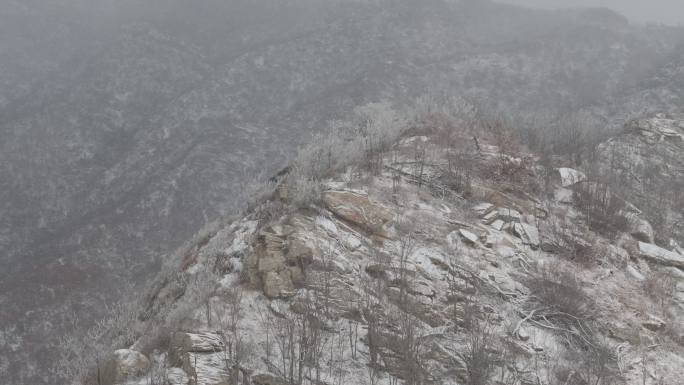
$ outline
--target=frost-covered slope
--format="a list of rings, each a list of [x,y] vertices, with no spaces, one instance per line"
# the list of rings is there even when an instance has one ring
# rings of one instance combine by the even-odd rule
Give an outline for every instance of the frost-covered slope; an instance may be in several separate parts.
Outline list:
[[[271,197],[233,222],[217,228],[181,254],[182,263],[164,274],[143,303],[141,333],[129,340],[133,345],[120,347],[149,355],[152,362],[110,359],[113,382],[142,385],[168,377],[173,384],[322,384],[402,382],[412,384],[585,384],[650,384],[682,382],[684,296],[684,273],[681,226],[673,230],[664,246],[645,219],[646,213],[630,202],[599,222],[599,208],[589,195],[599,191],[600,202],[623,201],[625,194],[600,190],[606,175],[554,165],[543,165],[536,156],[497,139],[497,135],[467,132],[438,119],[420,123],[378,159],[353,164],[322,179],[321,189],[305,206],[293,207],[298,182],[286,178]],[[676,121],[660,117],[633,123],[659,137],[631,143],[642,150],[684,134]],[[632,134],[627,133],[600,146],[630,143]],[[662,203],[677,216],[681,197]],[[672,150],[682,155],[684,144],[675,139]]]

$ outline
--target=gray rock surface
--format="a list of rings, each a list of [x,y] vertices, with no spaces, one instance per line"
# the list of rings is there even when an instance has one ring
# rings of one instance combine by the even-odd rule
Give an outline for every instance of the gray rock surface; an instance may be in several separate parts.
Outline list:
[[[146,356],[139,352],[127,349],[121,349],[115,351],[112,356],[104,367],[103,372],[106,374],[102,377],[111,382],[112,383],[106,385],[115,385],[130,379],[134,379],[142,376],[147,372],[150,367],[150,361]]]
[[[641,242],[639,242],[638,245],[641,256],[651,261],[662,265],[675,267],[684,270],[684,256],[670,251],[653,244]]]
[[[540,239],[539,232],[537,227],[529,224],[523,223],[514,223],[512,227],[512,232],[521,239],[524,244],[531,246],[532,248],[536,248],[540,246]]]

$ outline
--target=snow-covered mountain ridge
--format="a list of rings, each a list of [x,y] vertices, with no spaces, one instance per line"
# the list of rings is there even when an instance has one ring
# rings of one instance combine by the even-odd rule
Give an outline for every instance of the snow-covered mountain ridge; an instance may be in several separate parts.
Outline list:
[[[315,188],[304,188],[297,161],[267,197],[230,223],[219,225],[177,254],[178,258],[142,300],[127,344],[90,351],[103,355],[98,376],[115,384],[393,384],[676,384],[684,381],[681,368],[684,363],[684,261],[681,195],[669,195],[664,186],[684,181],[684,125],[678,117],[661,115],[631,122],[622,133],[598,145],[595,152],[596,159],[609,159],[616,147],[632,149],[614,168],[606,161],[599,169],[582,169],[529,152],[503,129],[474,129],[435,114],[409,122],[397,140],[379,151],[363,147],[364,158],[337,169],[332,140],[322,140],[305,152],[333,167],[324,166]],[[647,192],[668,214],[661,225],[652,225],[642,200]],[[373,130],[363,131],[367,142],[373,142]],[[649,183],[644,183],[642,168],[652,174]]]

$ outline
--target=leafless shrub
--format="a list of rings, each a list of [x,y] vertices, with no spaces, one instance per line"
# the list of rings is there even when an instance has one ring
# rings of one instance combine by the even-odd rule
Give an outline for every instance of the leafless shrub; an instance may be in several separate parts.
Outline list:
[[[489,384],[497,362],[500,358],[495,349],[495,334],[493,325],[489,316],[482,320],[476,318],[469,324],[466,330],[467,336],[467,349],[464,358],[466,365],[467,374],[466,385],[485,385]]]
[[[556,368],[555,375],[560,384],[577,385],[611,385],[619,382],[620,376],[615,349],[605,340],[594,338],[592,344],[581,349],[569,350],[565,359],[565,364]]]
[[[604,234],[610,237],[614,237],[619,233],[626,230],[628,226],[628,221],[623,214],[627,206],[626,202],[614,193],[613,189],[606,183],[601,182],[587,182],[579,185],[575,190],[574,197],[577,205],[585,216],[587,222],[590,227],[599,233]]]
[[[574,223],[563,214],[553,216],[550,220],[543,222],[544,229],[548,240],[546,251],[553,252],[561,257],[565,260],[572,261],[583,267],[590,267],[609,259],[610,253],[607,245],[598,239],[589,238],[590,234],[585,228],[579,226]]]
[[[145,331],[139,343],[140,351],[143,355],[149,356],[156,351],[159,352],[168,351],[172,331],[168,327],[154,324]]]
[[[299,165],[295,165],[287,179],[288,201],[296,207],[309,207],[320,202],[322,190],[322,182],[315,176],[308,176]]]
[[[664,314],[674,299],[677,283],[669,273],[659,271],[652,274],[648,275],[642,283],[643,292],[647,294],[652,300],[656,301],[660,308],[660,312]]]
[[[231,383],[236,385],[249,383],[249,377],[243,365],[248,358],[253,354],[252,347],[249,340],[245,339],[244,334],[240,327],[240,321],[244,317],[244,313],[242,304],[243,300],[243,292],[241,287],[234,287],[224,294],[222,305],[219,309],[216,309],[216,317],[222,332],[223,343],[225,347],[223,360],[224,360],[226,370],[231,376]]]
[[[677,344],[681,347],[684,346],[684,326],[682,326],[680,322],[677,321],[677,317],[670,317],[666,326],[663,332],[663,334],[669,337],[673,342]]]
[[[322,180],[333,173],[349,166],[364,167],[375,175],[381,171],[384,155],[406,129],[407,119],[395,110],[386,101],[357,107],[354,111],[355,116],[354,123],[332,122],[329,131],[314,135],[308,145],[301,148],[292,163],[291,169],[285,180],[287,187],[288,200],[296,207],[306,207],[319,200],[322,187]]]
[[[569,234],[566,234],[562,239],[562,244],[560,256],[564,257],[566,259],[574,262],[580,266],[587,268],[594,266],[603,262],[609,254],[609,252],[606,245],[597,241],[589,242],[580,237]]]
[[[106,309],[106,316],[99,321],[94,326],[78,337],[71,333],[61,338],[59,342],[61,354],[52,370],[53,376],[67,382],[83,384],[95,384],[105,381],[113,380],[113,369],[107,366],[113,350],[130,347],[142,333],[141,325],[137,317],[138,304],[136,302],[116,304]],[[79,317],[74,314],[69,317],[69,322],[74,330],[82,329],[81,321]]]
[[[415,317],[407,312],[403,311],[398,314],[399,336],[399,345],[400,357],[402,368],[402,375],[404,380],[407,385],[419,385],[428,382],[430,374],[426,369],[425,365],[427,349],[428,348],[423,330],[420,327],[420,321]]]
[[[242,172],[239,194],[240,194],[240,201],[245,203],[244,207],[248,210],[258,206],[269,199],[275,190],[276,186],[276,181],[268,178],[262,173],[255,173],[245,168]]]
[[[526,280],[526,286],[532,291],[526,305],[533,316],[529,317],[539,326],[548,328],[564,335],[570,340],[583,344],[590,344],[591,335],[590,324],[595,317],[595,303],[583,290],[581,284],[571,272],[565,269],[559,264],[553,264]]]
[[[272,370],[290,384],[295,385],[300,385],[304,383],[320,383],[322,367],[325,349],[331,342],[330,332],[322,321],[324,317],[314,298],[301,301],[294,312],[286,314],[273,314],[272,310],[266,309],[261,314],[262,325],[267,331],[267,343],[264,347],[266,351],[266,359]]]
[[[206,322],[210,327],[212,324],[212,310],[211,295],[213,294],[218,281],[218,278],[210,267],[203,266],[192,274],[184,274],[183,276],[185,290],[182,296],[176,300],[172,307],[165,316],[165,321],[168,326],[175,329],[180,327],[197,308],[202,307]]]
[[[168,373],[169,366],[168,362],[166,358],[162,358],[158,359],[152,359],[150,367],[145,378],[145,385],[165,385],[170,384]]]

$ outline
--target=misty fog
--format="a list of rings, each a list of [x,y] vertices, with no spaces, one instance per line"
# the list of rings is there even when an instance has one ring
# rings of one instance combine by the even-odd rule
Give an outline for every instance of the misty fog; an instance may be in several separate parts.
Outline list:
[[[359,105],[386,100],[404,108],[425,94],[461,98],[531,129],[525,134],[563,153],[559,138],[545,138],[542,129],[580,120],[606,137],[619,130],[631,119],[653,113],[679,111],[684,100],[684,30],[676,25],[684,22],[684,3],[673,0],[565,0],[510,0],[499,2],[483,0],[170,0],[0,0],[0,297],[0,384],[60,384],[53,369],[62,347],[59,337],[82,335],[106,310],[106,306],[148,286],[169,256],[208,223],[225,218],[250,205],[247,186],[255,179],[266,180],[291,162],[297,148],[338,119],[343,120]],[[667,24],[647,27],[646,21]]]
[[[684,5],[681,1],[675,0],[652,0],[648,1],[630,0],[506,0],[508,3],[533,7],[548,8],[553,9],[575,7],[602,7],[609,8],[621,13],[634,22],[643,23],[661,23],[675,25],[679,25],[684,23]]]

